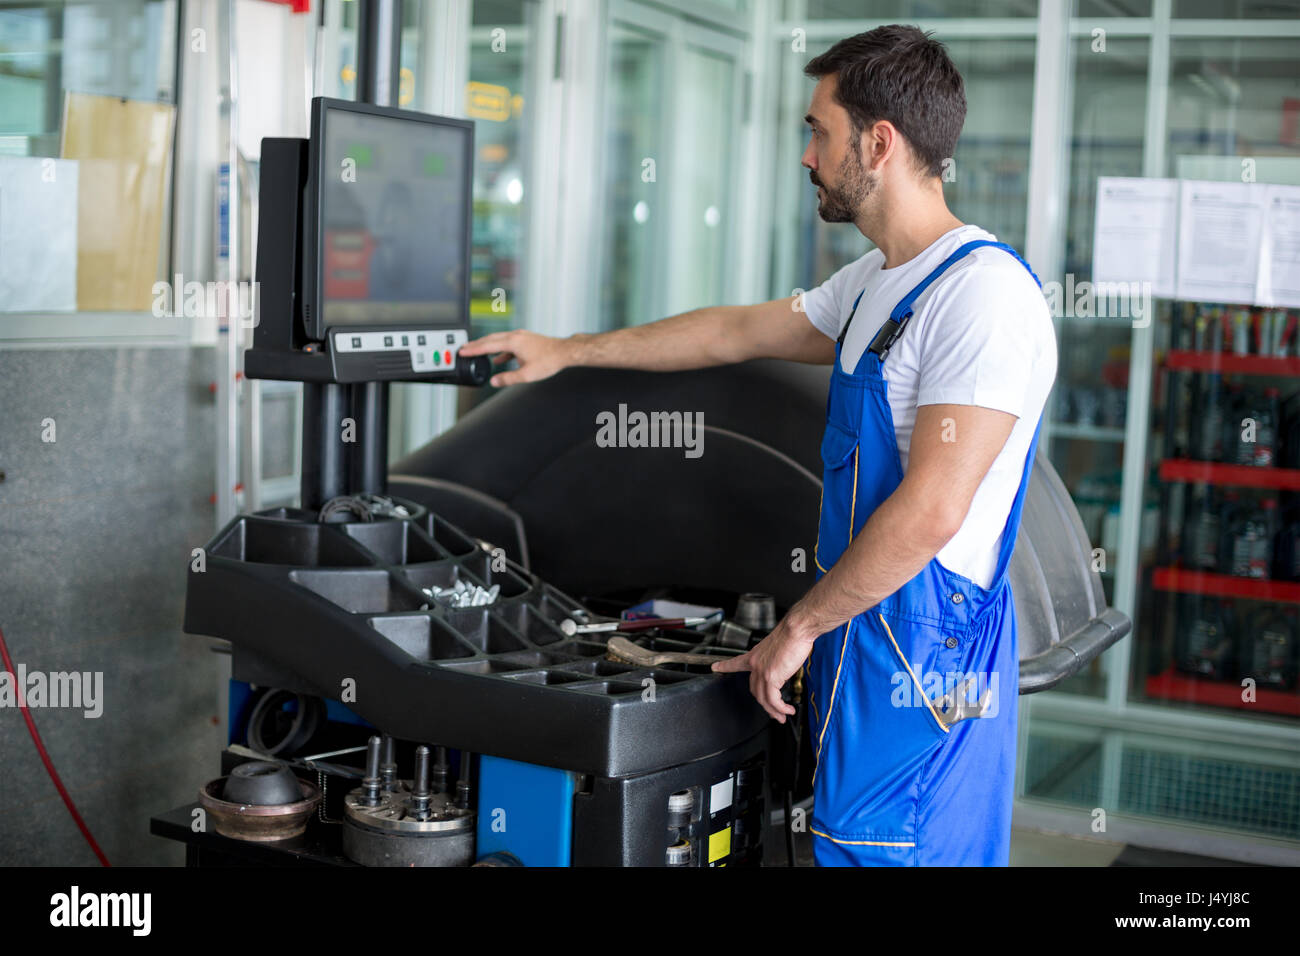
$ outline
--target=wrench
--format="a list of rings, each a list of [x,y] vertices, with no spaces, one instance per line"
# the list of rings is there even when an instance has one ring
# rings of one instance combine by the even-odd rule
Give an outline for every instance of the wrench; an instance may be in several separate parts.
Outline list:
[[[973,704],[969,699],[969,689],[976,681],[975,676],[969,676],[959,683],[950,694],[946,694],[934,703],[936,712],[941,723],[949,727],[963,719],[983,717],[987,710],[993,687],[989,686],[980,700]]]

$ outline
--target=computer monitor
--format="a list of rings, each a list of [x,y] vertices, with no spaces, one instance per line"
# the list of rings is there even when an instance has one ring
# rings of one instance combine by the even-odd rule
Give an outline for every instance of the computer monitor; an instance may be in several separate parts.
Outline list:
[[[304,238],[303,315],[307,338],[320,341],[334,327],[393,329],[441,323],[468,324],[471,217],[473,126],[467,121],[322,97],[313,99]]]
[[[484,384],[492,371],[488,357],[459,358],[459,349],[469,338],[473,123],[464,120],[322,97],[312,100],[311,139],[263,139],[256,279],[259,289],[254,347],[245,354],[245,372],[249,377],[346,384],[366,382],[401,381]]]

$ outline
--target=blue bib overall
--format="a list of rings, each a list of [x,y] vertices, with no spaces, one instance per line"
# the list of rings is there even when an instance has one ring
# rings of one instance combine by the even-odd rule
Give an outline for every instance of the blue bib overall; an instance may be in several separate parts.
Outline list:
[[[1006,573],[1015,542],[1038,439],[1037,426],[1024,463],[1020,485],[1004,526],[994,577],[988,589],[944,567],[936,558],[892,595],[817,640],[805,667],[812,746],[815,754],[813,835],[817,865],[1004,865],[1008,864],[1017,739],[1018,657],[1016,618]],[[977,239],[962,245],[899,302],[851,373],[843,372],[839,356],[861,292],[836,344],[823,443],[823,493],[815,558],[818,580],[837,561],[877,507],[900,485],[903,473],[882,367],[890,346],[905,329],[917,297],[949,267],[978,246],[992,245],[1007,251],[1030,270],[1011,246]],[[940,703],[945,694],[956,695],[965,678],[974,678],[965,698],[976,704],[988,696],[984,715],[946,722]]]

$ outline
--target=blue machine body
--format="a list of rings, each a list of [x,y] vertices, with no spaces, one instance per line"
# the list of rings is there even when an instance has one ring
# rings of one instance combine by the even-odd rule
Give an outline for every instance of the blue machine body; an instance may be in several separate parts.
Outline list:
[[[577,775],[572,772],[485,755],[480,759],[476,854],[479,858],[500,851],[510,852],[527,866],[568,867],[572,860],[573,806]]]

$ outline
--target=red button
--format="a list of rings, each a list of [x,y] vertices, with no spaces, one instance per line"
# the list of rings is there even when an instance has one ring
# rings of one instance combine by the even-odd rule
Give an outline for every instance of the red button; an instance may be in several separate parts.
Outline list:
[[[446,350],[444,353],[445,359],[446,364],[451,364],[452,360],[450,350]]]

